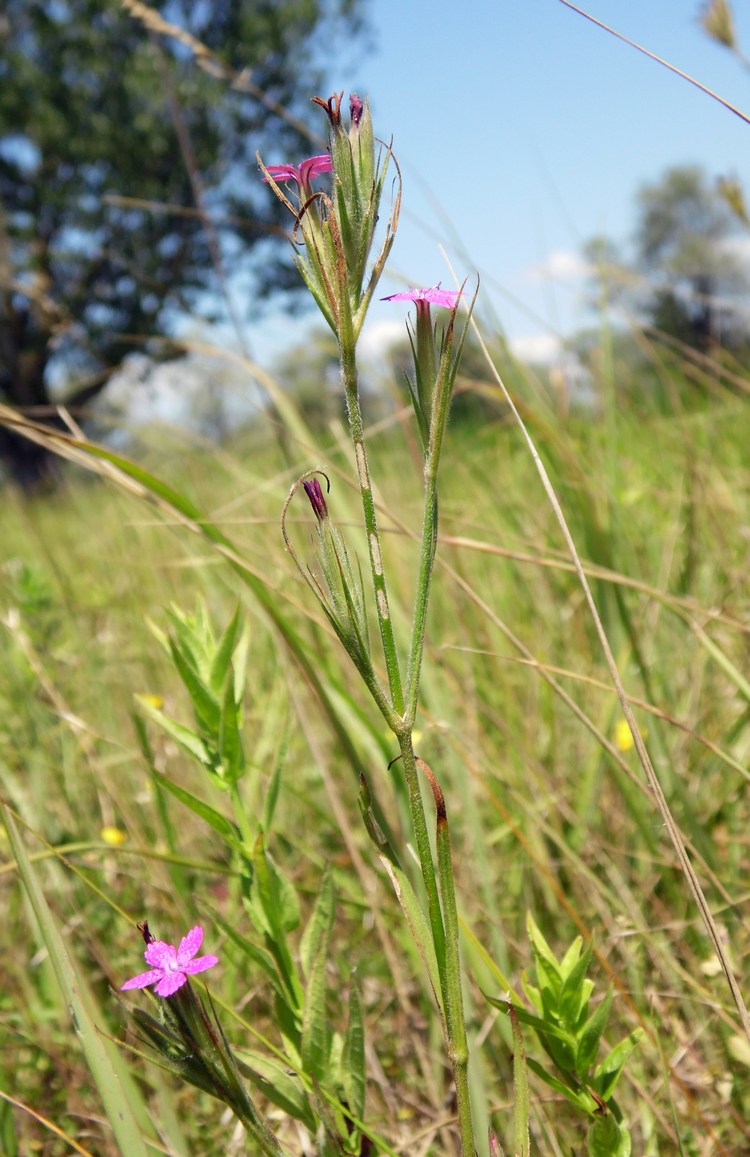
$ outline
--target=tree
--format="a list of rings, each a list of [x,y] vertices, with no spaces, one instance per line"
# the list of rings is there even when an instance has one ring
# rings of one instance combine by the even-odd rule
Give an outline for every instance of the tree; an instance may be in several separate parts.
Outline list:
[[[712,184],[702,169],[696,166],[670,168],[657,183],[644,186],[638,193],[636,241],[638,268],[652,280],[652,287],[646,304],[645,313],[651,325],[699,349],[705,349],[715,342],[732,345],[745,336],[737,311],[732,309],[732,298],[748,287],[748,265],[735,241],[741,224],[718,186]]]
[[[95,396],[134,343],[172,330],[179,315],[200,305],[204,314],[220,312],[225,267],[234,280],[243,269],[248,301],[293,285],[282,269],[270,266],[267,237],[281,225],[283,209],[275,198],[264,196],[257,178],[256,148],[275,160],[293,160],[312,151],[303,126],[308,101],[325,83],[312,46],[358,29],[361,0],[219,0],[161,0],[150,8],[131,0],[29,0],[5,0],[0,29],[0,400],[48,415],[55,385],[68,385],[66,401],[75,407]],[[5,433],[0,440],[0,453],[20,483],[32,484],[44,469],[39,449]]]

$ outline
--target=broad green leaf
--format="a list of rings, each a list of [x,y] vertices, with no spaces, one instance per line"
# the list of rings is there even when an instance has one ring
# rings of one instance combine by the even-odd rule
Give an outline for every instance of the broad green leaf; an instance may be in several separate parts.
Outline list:
[[[591,1066],[594,1062],[598,1051],[601,1037],[608,1020],[613,997],[613,989],[611,988],[585,1024],[579,1035],[576,1057],[576,1070],[581,1080],[585,1079]]]
[[[23,884],[50,958],[64,1001],[70,1012],[74,1027],[121,1152],[131,1157],[148,1157],[149,1152],[142,1135],[141,1128],[149,1129],[148,1116],[135,1084],[115,1047],[100,1030],[103,1019],[85,979],[66,947],[45,897],[9,808],[4,805],[3,814],[9,840]]]
[[[349,1009],[349,1017],[342,1059],[342,1082],[347,1102],[353,1116],[360,1119],[364,1117],[366,1088],[365,1049],[365,1037],[361,1006],[357,984],[353,975],[350,982]]]
[[[242,845],[238,837],[237,830],[232,822],[212,807],[152,768],[151,773],[156,782],[206,822],[219,833],[228,844],[237,850],[241,850]]]

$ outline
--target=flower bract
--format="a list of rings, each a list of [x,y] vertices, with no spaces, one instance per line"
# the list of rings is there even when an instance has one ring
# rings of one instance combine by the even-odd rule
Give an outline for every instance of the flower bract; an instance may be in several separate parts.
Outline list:
[[[424,302],[452,309],[463,291],[457,290],[446,290],[441,288],[441,282],[435,286],[423,289],[412,289],[385,297],[381,300],[388,301],[403,301]]]
[[[211,954],[195,957],[203,941],[203,928],[199,924],[190,930],[182,940],[178,948],[159,940],[150,940],[143,955],[152,968],[123,983],[121,990],[147,987],[155,985],[154,991],[161,997],[171,996],[186,982],[189,975],[201,972],[218,964],[219,957]]]

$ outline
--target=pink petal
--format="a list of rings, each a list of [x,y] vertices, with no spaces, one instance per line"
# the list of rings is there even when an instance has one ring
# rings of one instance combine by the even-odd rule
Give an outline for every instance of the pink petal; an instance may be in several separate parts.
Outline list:
[[[144,952],[144,956],[147,962],[153,966],[164,969],[176,963],[176,953],[175,949],[172,945],[162,941],[154,941],[148,944]]]
[[[127,981],[121,986],[121,990],[126,990],[138,988],[143,988],[152,985],[163,976],[163,969],[157,968],[138,975]]]
[[[171,995],[186,983],[187,978],[184,972],[177,971],[165,974],[155,988],[156,994],[162,997],[167,997]]]
[[[189,961],[196,953],[199,949],[203,940],[204,932],[202,926],[198,925],[192,928],[183,938],[176,953],[176,963],[181,967]]]
[[[455,290],[442,290],[440,282],[436,286],[420,289],[415,289],[391,295],[382,299],[386,301],[402,301],[425,302],[448,308],[454,308],[457,298],[461,296],[461,291]]]
[[[266,167],[268,175],[278,182],[292,180],[299,184],[300,175],[298,169],[292,165],[272,165]],[[267,182],[268,177],[264,176],[262,180]]]
[[[219,958],[212,954],[208,954],[201,957],[196,958],[186,963],[182,967],[186,973],[193,974],[201,972],[214,966],[219,962]]]
[[[327,173],[332,171],[332,161],[329,154],[320,154],[303,161],[299,167],[300,176],[303,183],[309,183],[316,176],[323,173]]]

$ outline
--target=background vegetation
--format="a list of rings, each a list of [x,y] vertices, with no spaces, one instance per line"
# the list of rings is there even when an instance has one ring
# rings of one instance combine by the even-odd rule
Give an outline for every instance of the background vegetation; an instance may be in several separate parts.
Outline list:
[[[493,424],[454,423],[444,477],[443,534],[425,673],[420,754],[440,770],[451,817],[471,988],[470,1019],[474,1060],[501,1129],[511,1096],[509,1038],[479,990],[493,988],[480,943],[516,983],[531,959],[524,921],[528,909],[557,951],[578,932],[595,939],[598,983],[615,982],[613,1038],[642,1025],[646,1033],[619,1097],[642,1153],[737,1153],[747,1145],[748,1052],[684,883],[630,751],[587,614],[533,470],[514,430],[499,420]],[[240,600],[252,628],[245,727],[252,759],[242,795],[260,817],[273,768],[282,767],[281,791],[270,838],[282,867],[312,902],[328,862],[342,896],[329,968],[343,991],[356,965],[368,1025],[369,1115],[399,1152],[435,1152],[435,1129],[452,1111],[440,1049],[431,1035],[430,995],[358,816],[355,775],[274,630],[215,555],[111,487],[81,477],[44,502],[5,501],[1,769],[4,797],[47,845],[30,842],[44,863],[43,880],[66,932],[117,1032],[121,1017],[106,988],[133,970],[132,918],[148,915],[164,929],[237,918],[232,881],[209,828],[154,790],[133,729],[133,693],[161,696],[177,719],[189,713],[147,627],[171,600],[190,610],[201,596],[220,627]],[[603,417],[561,420],[528,381],[527,414],[588,565],[604,619],[675,815],[688,841],[740,975],[749,945],[741,913],[748,854],[745,815],[748,744],[747,632],[748,416],[743,398],[728,396],[665,418],[605,404],[609,383],[600,382]],[[338,511],[349,501],[345,456],[335,435],[303,446],[286,431],[296,461],[288,467],[258,430],[220,453],[178,452],[166,472],[227,530],[308,643],[352,726],[351,736],[389,820],[400,823],[387,743],[282,552],[278,523],[279,502],[303,463],[322,460],[332,469]],[[96,1153],[110,1151],[63,1007],[8,864],[4,872],[3,1087],[49,1117]],[[396,414],[377,441],[383,515],[405,615],[414,563],[410,535],[419,522],[404,482],[416,468]],[[215,1109],[147,1074],[156,1113],[172,1122],[177,1152],[226,1152],[231,1143]],[[267,994],[252,970],[227,969],[213,987],[258,1030],[269,1032]],[[541,1086],[533,1101],[533,1134],[541,1152],[567,1152],[579,1126]],[[18,1152],[63,1152],[27,1114],[6,1110],[7,1135],[18,1134]],[[196,787],[196,769],[169,743],[152,734],[156,767],[184,787]]]
[[[126,1038],[126,1015],[111,992],[138,968],[141,950],[132,923],[147,916],[157,934],[173,940],[199,919],[223,964],[209,980],[230,1037],[238,1047],[267,1047],[277,1028],[270,985],[237,940],[254,941],[234,862],[210,825],[161,788],[157,773],[223,811],[227,802],[179,748],[147,721],[144,703],[188,722],[189,703],[156,638],[171,603],[190,613],[202,605],[218,634],[239,606],[250,632],[243,729],[249,759],[240,794],[310,915],[329,867],[339,896],[326,970],[330,1024],[343,1029],[354,975],[361,995],[366,1035],[367,1123],[399,1154],[453,1153],[453,1093],[430,986],[359,815],[357,770],[365,769],[382,816],[402,844],[408,828],[390,741],[283,548],[278,517],[290,485],[314,463],[330,472],[337,521],[354,556],[367,552],[356,531],[358,498],[341,411],[329,381],[330,351],[322,342],[314,353],[318,392],[294,359],[280,369],[293,389],[219,448],[157,437],[140,459],[194,501],[231,539],[265,596],[256,599],[219,552],[159,505],[72,466],[55,490],[34,496],[4,487],[0,568],[0,794],[22,825],[38,877],[107,1032]],[[485,996],[503,996],[502,976],[517,990],[533,959],[526,921],[528,911],[558,955],[579,935],[594,940],[596,995],[615,985],[609,1044],[638,1028],[645,1031],[617,1095],[639,1155],[734,1155],[750,1149],[750,1047],[636,760],[581,591],[536,472],[477,346],[470,348],[456,398],[442,473],[441,534],[423,678],[419,755],[439,770],[451,824],[466,975],[473,1089],[504,1144],[509,1144],[513,1069],[510,1027]],[[670,291],[680,331],[665,326],[663,283],[630,329],[613,326],[603,306],[598,332],[580,337],[586,395],[511,361],[500,335],[484,332],[545,462],[583,558],[612,647],[664,788],[738,976],[747,975],[747,791],[750,726],[748,565],[750,520],[748,373],[744,337],[693,311],[692,273],[678,260]],[[4,833],[1,837],[0,1154],[118,1153]],[[394,619],[408,627],[416,562],[420,464],[412,421],[401,407],[395,372],[389,396],[373,390],[366,402]],[[216,1101],[135,1060],[144,1109],[140,1126],[158,1153],[243,1153],[245,1139]],[[582,1152],[584,1127],[565,1101],[532,1077],[532,1152]],[[266,595],[301,640],[349,738],[347,752],[268,612]],[[261,1100],[287,1152],[314,1154],[315,1142],[284,1111]],[[311,556],[309,515],[294,503],[290,517],[298,550]],[[706,194],[700,175],[687,190]]]

